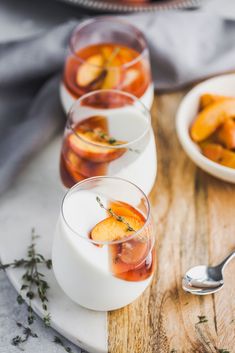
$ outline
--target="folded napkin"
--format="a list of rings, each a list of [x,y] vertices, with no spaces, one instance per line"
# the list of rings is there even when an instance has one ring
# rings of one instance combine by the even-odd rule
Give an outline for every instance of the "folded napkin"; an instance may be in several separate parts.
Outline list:
[[[60,103],[58,89],[61,72],[66,53],[66,49],[70,33],[78,22],[72,21],[57,27],[49,32],[38,35],[32,38],[19,41],[0,44],[0,194],[4,191],[16,177],[19,171],[30,157],[52,139],[53,135],[65,125],[65,118]],[[235,21],[219,17],[215,15],[199,12],[162,12],[149,14],[129,15],[126,19],[140,28],[145,34],[149,43],[155,88],[161,90],[174,90],[191,82],[219,73],[235,69]]]

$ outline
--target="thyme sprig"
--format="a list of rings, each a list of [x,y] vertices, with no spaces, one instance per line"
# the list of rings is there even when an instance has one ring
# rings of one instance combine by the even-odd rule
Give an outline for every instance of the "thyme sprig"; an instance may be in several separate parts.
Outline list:
[[[135,233],[135,229],[133,229],[130,225],[125,219],[125,218],[116,214],[112,209],[113,208],[106,208],[99,197],[97,195],[96,200],[98,202],[99,206],[105,210],[113,217],[118,221],[124,223],[127,227],[127,231],[134,231]]]
[[[95,78],[88,86],[93,89],[99,89],[103,83],[107,76],[109,68],[108,70],[108,68],[112,63],[112,62],[118,54],[120,50],[120,48],[119,47],[115,47],[112,52],[110,56],[106,61],[104,64],[102,69],[98,76],[98,77]]]
[[[21,266],[25,265],[26,261],[25,259],[21,259],[19,260],[15,260],[11,263],[6,264],[2,264],[0,261],[0,270],[5,270],[10,267],[12,268],[23,267]]]
[[[59,345],[64,348],[65,351],[69,353],[73,353],[72,349],[71,348],[71,347],[65,345],[65,344],[59,336],[54,336],[54,340],[53,342]]]
[[[91,130],[95,135],[106,142],[111,145],[117,146],[121,144],[113,137],[109,135],[103,131],[97,128],[98,129]],[[136,153],[140,153],[140,150],[131,148],[126,148],[130,151]]]
[[[195,324],[195,328],[200,338],[204,344],[208,347],[211,352],[213,346],[213,351],[215,350],[216,352],[221,353],[229,353],[231,352],[226,349],[222,349],[217,347],[211,342],[207,338],[204,332],[204,330],[200,330],[202,329],[198,326],[201,324],[207,323],[208,321],[207,317],[204,315],[200,315],[202,316],[198,316],[199,321],[196,323]]]
[[[108,135],[108,134],[97,128],[91,131],[101,139],[105,141],[111,145],[118,145],[118,141],[114,138]]]
[[[27,340],[28,342],[29,337],[38,338],[38,335],[34,332],[33,332],[29,326],[25,326],[21,323],[20,322],[16,322],[16,324],[18,327],[23,329],[23,334],[20,336],[18,335],[13,338],[11,342],[12,344],[13,345],[17,347],[21,350],[23,351],[24,350],[22,346]]]
[[[0,270],[5,270],[9,268],[24,268],[25,271],[22,277],[23,283],[21,287],[21,293],[17,297],[17,301],[19,305],[25,303],[25,300],[23,299],[22,292],[26,292],[25,294],[28,299],[28,315],[27,319],[28,325],[25,325],[20,322],[16,322],[17,327],[22,330],[22,334],[12,338],[11,343],[22,351],[24,351],[24,345],[30,337],[34,338],[38,338],[38,334],[32,331],[31,326],[34,322],[35,318],[32,307],[32,300],[37,296],[39,297],[43,309],[45,313],[43,320],[46,327],[50,327],[51,317],[47,305],[48,300],[47,293],[49,286],[42,273],[38,271],[39,266],[43,265],[50,270],[52,267],[52,261],[49,259],[45,259],[45,257],[36,251],[36,239],[39,237],[32,228],[31,243],[27,249],[27,257],[24,259],[14,260],[13,262],[5,264],[0,263]],[[67,353],[73,353],[72,349],[66,346],[62,340],[62,339],[56,336],[54,342],[61,345]]]
[[[196,325],[208,322],[208,320],[205,315],[201,315],[203,316],[198,316],[199,321],[196,323]]]
[[[27,258],[22,260],[22,267],[26,269],[22,277],[22,281],[21,292],[17,298],[18,304],[22,304],[24,301],[22,294],[24,291],[28,301],[28,316],[27,320],[29,325],[30,325],[34,322],[35,318],[32,307],[32,299],[38,296],[41,302],[42,309],[44,310],[44,315],[43,320],[46,326],[50,326],[50,315],[48,312],[47,301],[48,303],[47,293],[49,286],[47,282],[44,278],[44,274],[40,273],[38,267],[40,265],[44,265],[49,269],[51,269],[52,265],[51,259],[45,259],[43,255],[39,254],[36,250],[36,246],[35,241],[39,236],[35,234],[35,230],[33,228],[31,239],[32,239],[31,243],[28,248],[27,254]]]
[[[39,266],[45,265],[47,269],[51,269],[52,263],[50,259],[45,259],[45,257],[36,251],[36,245],[35,240],[40,236],[36,235],[34,228],[32,230],[31,239],[31,243],[28,247],[27,252],[27,257],[5,264],[0,263],[0,270],[5,270],[9,268],[21,268],[26,269],[22,276],[22,283],[21,287],[20,292],[17,297],[17,303],[21,305],[26,302],[23,297],[24,292],[27,299],[28,308],[27,309],[28,313],[27,318],[27,323],[30,326],[25,326],[25,325],[17,321],[17,326],[23,329],[23,335],[18,335],[14,337],[11,341],[12,345],[16,346],[23,351],[22,344],[24,343],[31,337],[37,337],[37,334],[32,331],[30,327],[34,322],[36,318],[33,311],[32,306],[32,300],[36,297],[40,298],[41,304],[45,314],[43,318],[44,323],[47,327],[50,326],[50,315],[48,311],[47,304],[48,300],[47,295],[47,291],[49,288],[49,286],[43,275],[39,270]]]

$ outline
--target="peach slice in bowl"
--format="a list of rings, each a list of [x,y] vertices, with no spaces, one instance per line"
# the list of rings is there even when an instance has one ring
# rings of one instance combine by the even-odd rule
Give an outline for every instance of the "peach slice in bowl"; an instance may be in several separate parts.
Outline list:
[[[192,160],[195,164],[208,173],[218,178],[235,184],[235,170],[233,166],[235,155],[234,149],[227,150],[225,145],[221,147],[214,146],[218,144],[218,137],[215,136],[218,132],[222,125],[226,123],[220,133],[220,139],[225,139],[230,146],[233,146],[233,129],[231,122],[227,125],[227,120],[231,119],[235,114],[235,74],[228,74],[215,77],[207,80],[195,86],[183,99],[178,109],[176,116],[176,128],[178,137],[181,144],[186,153]]]

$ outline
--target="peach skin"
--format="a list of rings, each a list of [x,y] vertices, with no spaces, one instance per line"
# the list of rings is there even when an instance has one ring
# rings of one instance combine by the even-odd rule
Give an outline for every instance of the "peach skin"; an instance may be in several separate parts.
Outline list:
[[[235,152],[230,151],[222,147],[221,145],[217,144],[208,143],[201,146],[202,152],[207,158],[224,166],[232,168],[235,168]]]
[[[136,209],[130,205],[124,202],[120,201],[112,201],[109,206],[113,211],[113,212],[119,216],[128,217],[134,217],[141,221],[145,222],[145,219],[143,215]]]
[[[208,93],[204,93],[206,94],[201,95],[199,105],[199,109],[200,111],[204,109],[210,105],[211,104],[220,101],[230,98],[225,96],[213,94]]]
[[[223,145],[229,149],[234,149],[235,147],[235,122],[232,118],[227,120],[226,120],[216,133],[217,140],[223,144]]]
[[[130,217],[125,217],[125,222],[129,224],[132,229],[134,229],[134,231],[127,230],[129,229],[128,228],[127,224],[117,220],[115,217],[111,216],[101,221],[101,222],[95,225],[91,232],[91,238],[96,241],[112,241],[119,240],[123,238],[128,237],[134,233],[135,230],[136,232],[137,231],[143,227],[144,223],[144,222],[137,219],[138,218]]]
[[[79,172],[81,174],[86,177],[91,177],[99,175],[105,175],[107,170],[108,163],[95,163],[80,157],[76,154],[70,149],[69,149],[66,155],[66,164],[68,165],[68,169],[71,170],[75,170]]]
[[[213,133],[215,132],[218,127],[224,123],[226,119],[230,117],[235,115],[235,98],[229,98],[224,100],[216,102],[211,104],[201,112],[197,116],[191,127],[191,131],[190,129],[192,139],[197,142],[200,142],[204,140]]]
[[[77,134],[72,133],[68,138],[68,142],[71,149],[77,154],[81,157],[90,161],[100,163],[109,162],[114,160],[122,156],[126,152],[126,148],[109,148],[110,144],[105,141],[101,141],[97,139],[97,135],[92,131],[88,131],[83,133],[78,132]],[[116,144],[118,144],[118,140]]]
[[[87,60],[86,59],[78,69],[76,77],[76,81],[78,85],[82,87],[86,87],[92,84],[93,82],[97,80],[102,73],[103,69],[104,61],[103,55],[98,54],[90,56]]]

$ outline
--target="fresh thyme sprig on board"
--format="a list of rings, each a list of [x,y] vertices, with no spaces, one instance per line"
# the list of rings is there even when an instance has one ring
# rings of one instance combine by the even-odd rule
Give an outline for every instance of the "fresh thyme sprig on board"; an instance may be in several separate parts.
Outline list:
[[[23,335],[19,336],[20,335],[15,336],[11,341],[12,345],[16,346],[22,350],[22,344],[26,342],[30,337],[36,338],[37,334],[33,332],[29,326],[34,323],[35,317],[32,307],[32,300],[36,297],[40,298],[41,304],[45,314],[43,318],[44,323],[47,327],[50,326],[50,315],[48,311],[47,304],[48,300],[47,293],[49,286],[43,275],[39,270],[39,266],[45,265],[47,269],[51,269],[52,263],[50,259],[45,259],[43,255],[42,255],[36,251],[36,245],[35,240],[40,237],[36,234],[34,229],[32,229],[31,239],[31,243],[28,247],[27,252],[27,257],[24,259],[15,260],[11,263],[5,264],[0,263],[0,270],[5,270],[9,268],[24,268],[25,270],[22,276],[22,284],[20,292],[17,297],[17,301],[19,305],[25,303],[22,294],[24,292],[26,297],[28,300],[28,313],[27,320],[28,326],[26,326],[21,323],[17,322],[17,326],[23,329]]]
[[[28,299],[28,314],[27,321],[28,325],[25,325],[19,322],[16,322],[17,327],[22,330],[22,334],[12,338],[11,343],[22,351],[24,351],[23,345],[27,342],[30,337],[34,338],[38,338],[38,334],[32,331],[31,326],[34,322],[35,318],[32,307],[32,300],[37,297],[39,298],[45,314],[43,320],[46,327],[50,327],[50,323],[51,319],[50,314],[48,311],[47,302],[48,302],[47,293],[49,286],[43,275],[39,270],[39,266],[44,266],[48,269],[52,269],[52,261],[49,259],[45,259],[45,257],[36,251],[36,239],[39,237],[32,228],[31,243],[27,249],[27,257],[24,259],[15,260],[11,263],[5,264],[0,263],[0,271],[10,268],[24,268],[25,270],[22,279],[21,293],[17,297],[17,301],[19,305],[25,303],[25,300],[23,299],[22,292],[26,292],[25,294]],[[54,342],[61,345],[67,353],[73,353],[72,349],[66,346],[62,339],[56,336],[55,337]]]
[[[22,344],[28,341],[29,337],[38,338],[38,335],[32,331],[30,327],[28,326],[24,326],[22,323],[18,322],[16,324],[18,327],[23,329],[23,334],[20,336],[18,335],[13,338],[11,342],[12,344],[13,345],[17,347],[21,350],[23,351],[24,349],[23,350]]]
[[[218,353],[230,353],[230,351],[226,349],[217,348],[206,336],[203,329],[201,329],[200,324],[204,324],[208,322],[208,320],[206,316],[204,315],[198,315],[199,322],[195,323],[195,328],[201,340],[208,348],[211,352],[214,351],[212,352],[216,351]]]
[[[27,259],[21,259],[22,263],[21,267],[25,268],[25,272],[22,276],[22,280],[21,293],[25,292],[26,296],[28,299],[28,316],[27,320],[29,325],[30,325],[34,322],[35,318],[32,307],[32,301],[35,297],[39,297],[43,309],[45,313],[43,320],[46,326],[50,326],[50,315],[48,312],[47,304],[48,300],[47,295],[47,290],[50,288],[47,282],[44,278],[44,274],[38,271],[38,266],[44,265],[49,269],[51,269],[52,265],[51,259],[45,259],[43,255],[39,254],[36,250],[36,246],[35,241],[39,236],[35,234],[35,230],[33,228],[32,232],[31,243],[28,248],[27,255]],[[18,303],[21,304],[25,301],[20,293],[17,298]]]
[[[197,325],[203,323],[204,323],[208,322],[208,318],[207,320],[206,316],[202,315],[203,316],[198,316],[199,321],[195,324]]]
[[[62,339],[58,336],[54,336],[54,340],[53,342],[59,345],[64,348],[65,351],[69,353],[73,353],[72,349],[71,348],[71,347],[65,345],[65,344]]]
[[[96,200],[102,209],[103,208],[105,210],[113,217],[118,221],[124,223],[127,227],[127,231],[132,231],[136,232],[135,231],[130,225],[126,220],[125,222],[125,218],[116,214],[117,213],[113,212],[112,208],[106,208],[103,204],[98,196],[97,195]]]

